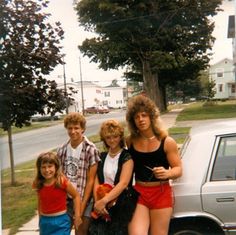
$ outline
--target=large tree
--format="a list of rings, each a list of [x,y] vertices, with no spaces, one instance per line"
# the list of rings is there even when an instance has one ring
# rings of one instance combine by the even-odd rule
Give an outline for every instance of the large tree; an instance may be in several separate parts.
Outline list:
[[[76,7],[78,14],[80,24],[87,30],[97,33],[98,36],[90,39],[86,39],[79,48],[86,56],[90,57],[93,62],[99,63],[99,67],[105,70],[112,69],[116,69],[122,66],[126,66],[132,72],[140,72],[146,93],[158,104],[161,110],[166,109],[165,100],[165,89],[167,84],[175,85],[178,80],[182,80],[188,78],[196,78],[198,71],[206,67],[209,60],[207,52],[212,47],[214,39],[211,34],[214,28],[214,23],[210,21],[209,17],[213,16],[217,13],[222,0],[171,0],[173,1],[159,0],[124,1],[104,0],[99,1],[93,0],[80,0]]]
[[[59,90],[55,81],[51,81],[45,78],[54,68],[58,64],[63,63],[60,51],[60,43],[63,38],[64,33],[59,22],[52,26],[48,21],[49,15],[42,12],[42,8],[47,7],[47,1],[41,0],[36,1],[26,0],[0,0],[0,108],[0,121],[3,129],[8,132],[11,168],[12,176],[12,184],[15,184],[14,167],[14,159],[13,154],[11,129],[12,125],[19,127],[29,123],[31,116],[37,113],[43,114],[47,113],[52,115],[65,109],[65,103],[63,91]]]

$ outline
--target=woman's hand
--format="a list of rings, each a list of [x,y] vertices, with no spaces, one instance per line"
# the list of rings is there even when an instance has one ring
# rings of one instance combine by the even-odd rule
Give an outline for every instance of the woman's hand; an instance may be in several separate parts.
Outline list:
[[[170,179],[171,174],[170,170],[171,171],[170,169],[166,169],[163,167],[154,167],[153,169],[153,173],[156,178],[162,180],[166,180]]]
[[[102,198],[100,201],[99,199],[96,203],[95,201],[94,208],[96,212],[97,213],[101,215],[108,214],[108,212],[105,207],[106,207],[106,203]]]

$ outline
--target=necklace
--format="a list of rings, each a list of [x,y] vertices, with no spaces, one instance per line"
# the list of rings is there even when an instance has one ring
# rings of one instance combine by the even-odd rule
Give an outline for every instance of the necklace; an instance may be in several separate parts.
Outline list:
[[[119,154],[122,150],[120,148],[117,152],[113,153],[112,154],[109,150],[108,154],[112,157],[113,157]]]
[[[149,140],[153,140],[153,139],[157,137],[154,135],[150,137],[147,137],[143,135],[140,135],[145,139]]]

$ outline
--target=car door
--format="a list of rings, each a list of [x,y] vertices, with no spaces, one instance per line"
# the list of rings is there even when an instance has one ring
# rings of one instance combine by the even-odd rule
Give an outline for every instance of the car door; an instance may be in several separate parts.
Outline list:
[[[208,176],[207,174],[206,181],[202,187],[202,196],[203,210],[215,216],[219,219],[224,223],[226,227],[236,228],[236,133],[235,135],[219,136],[216,137],[215,145],[212,154],[211,164],[209,167]]]

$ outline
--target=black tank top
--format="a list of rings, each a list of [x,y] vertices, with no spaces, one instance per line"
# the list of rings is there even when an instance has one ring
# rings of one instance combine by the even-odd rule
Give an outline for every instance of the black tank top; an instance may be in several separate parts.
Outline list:
[[[161,166],[167,169],[169,168],[169,164],[164,149],[164,143],[165,139],[164,138],[161,142],[160,147],[156,150],[152,152],[140,152],[134,149],[133,144],[130,145],[129,151],[131,155],[134,162],[134,167],[135,179],[138,181],[149,182],[153,182],[158,181],[160,180],[156,179],[151,170],[145,167],[146,166],[151,167],[149,168],[157,167]]]

